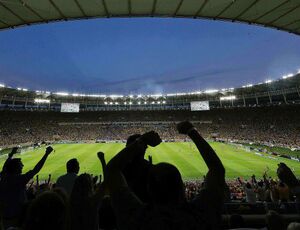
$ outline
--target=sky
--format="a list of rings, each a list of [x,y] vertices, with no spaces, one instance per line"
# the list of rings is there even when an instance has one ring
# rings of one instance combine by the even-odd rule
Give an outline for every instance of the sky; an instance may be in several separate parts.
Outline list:
[[[97,19],[45,24],[0,31],[0,83],[14,87],[57,92],[85,93],[124,94],[150,94],[184,92],[235,87],[262,82],[268,79],[278,79],[284,74],[297,72],[300,68],[300,37],[289,33],[261,27],[242,24],[216,21],[166,18],[129,18],[125,19],[117,18]]]

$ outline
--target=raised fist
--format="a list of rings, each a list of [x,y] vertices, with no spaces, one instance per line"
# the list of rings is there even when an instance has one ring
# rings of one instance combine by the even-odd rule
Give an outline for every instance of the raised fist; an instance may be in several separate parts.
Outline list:
[[[153,147],[154,147],[160,144],[162,141],[158,133],[154,131],[149,131],[151,132],[148,132],[142,135],[141,138],[144,143]]]
[[[97,155],[100,160],[103,159],[104,159],[104,153],[100,151],[100,152],[97,153]]]
[[[49,155],[54,149],[50,146],[49,145],[46,149],[45,153]]]
[[[181,123],[177,124],[177,129],[180,134],[188,134],[188,131],[192,129],[194,126],[188,121],[182,121],[184,122],[179,122]]]
[[[11,151],[8,156],[11,158],[16,152],[17,154],[17,152],[19,148],[17,147],[13,147]]]
[[[296,177],[290,168],[284,163],[279,163],[281,164],[278,164],[277,174],[279,179],[283,182],[287,184],[289,187],[293,187],[298,185],[298,181]]]

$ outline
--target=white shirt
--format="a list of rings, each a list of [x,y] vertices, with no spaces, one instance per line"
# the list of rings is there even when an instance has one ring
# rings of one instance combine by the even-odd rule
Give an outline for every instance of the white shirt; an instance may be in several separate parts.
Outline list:
[[[244,185],[244,189],[246,196],[246,201],[251,204],[257,203],[256,202],[256,194],[252,188],[250,189],[245,186]]]

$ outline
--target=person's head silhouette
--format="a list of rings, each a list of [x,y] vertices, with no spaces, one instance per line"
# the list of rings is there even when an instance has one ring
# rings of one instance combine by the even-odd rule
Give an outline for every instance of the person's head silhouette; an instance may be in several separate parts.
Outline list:
[[[24,166],[20,158],[13,158],[15,159],[11,159],[7,164],[6,169],[7,174],[13,174],[18,175],[22,173],[23,166]]]
[[[183,203],[185,201],[184,186],[179,170],[173,165],[168,163],[161,163],[152,166],[149,172],[148,183],[148,190],[153,203],[162,205],[177,204]]]
[[[66,165],[67,169],[68,174],[69,173],[73,173],[78,174],[78,173],[80,169],[79,163],[77,159],[76,158],[72,158],[74,159],[70,159],[67,163]]]

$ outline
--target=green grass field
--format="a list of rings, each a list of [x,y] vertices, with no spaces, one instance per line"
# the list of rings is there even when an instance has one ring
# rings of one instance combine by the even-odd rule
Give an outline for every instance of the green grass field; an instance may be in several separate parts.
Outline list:
[[[104,151],[107,162],[124,147],[124,144],[118,143],[100,143],[98,144],[57,144],[53,146],[55,150],[49,157],[39,175],[41,179],[47,178],[50,172],[52,175],[52,180],[65,173],[65,163],[70,159],[75,157],[80,161],[80,174],[85,172],[97,175],[102,174],[102,169],[95,152]],[[231,179],[241,176],[241,177],[248,178],[253,174],[260,178],[267,166],[270,170],[268,174],[272,176],[276,175],[277,164],[284,161],[294,171],[297,176],[300,175],[300,163],[292,160],[280,158],[270,159],[269,155],[259,156],[252,152],[248,151],[243,148],[229,144],[211,142],[211,144],[221,159],[226,169],[226,178]],[[168,162],[176,165],[179,169],[184,179],[194,179],[201,178],[208,171],[203,160],[192,143],[186,143],[180,142],[178,143],[163,143],[155,148],[147,148],[146,157],[152,155],[154,164],[160,162]],[[46,148],[42,148],[16,155],[16,157],[21,157],[24,164],[23,173],[32,169],[42,156]],[[1,169],[6,158],[3,154],[0,158],[0,165]]]

